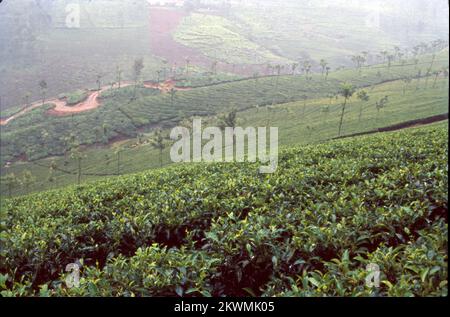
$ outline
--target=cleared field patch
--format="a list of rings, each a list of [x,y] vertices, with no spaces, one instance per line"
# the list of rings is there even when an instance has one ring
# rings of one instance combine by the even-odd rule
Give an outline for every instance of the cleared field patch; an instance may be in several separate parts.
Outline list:
[[[270,63],[280,63],[285,64],[290,62],[289,59],[278,56],[242,35],[238,27],[232,22],[221,16],[198,13],[194,13],[185,17],[175,32],[174,37],[177,41],[189,47],[193,47],[214,60],[226,61],[227,63],[242,64],[256,64],[258,65]]]

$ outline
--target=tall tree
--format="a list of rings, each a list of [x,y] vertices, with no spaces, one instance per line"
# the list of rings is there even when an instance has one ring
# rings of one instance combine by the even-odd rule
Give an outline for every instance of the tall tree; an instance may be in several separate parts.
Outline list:
[[[116,159],[117,165],[116,163],[117,171],[117,175],[121,175],[121,168],[120,170],[121,162],[121,157],[122,149],[119,147],[118,147],[115,152],[117,160]]]
[[[351,58],[355,65],[357,70],[358,70],[360,74],[362,72],[362,68],[366,60],[366,58],[362,55],[355,55]]]
[[[384,50],[380,52],[380,56],[382,57],[383,61],[383,63],[386,63],[387,59],[387,57],[389,54],[389,52],[385,50]]]
[[[400,47],[396,46],[394,46],[394,58],[398,58],[399,61],[400,59],[400,53],[401,51]]]
[[[116,67],[116,80],[118,84],[118,88],[120,89],[121,88],[121,84],[122,74],[123,72],[120,66],[118,64]]]
[[[368,94],[365,90],[362,90],[357,93],[357,97],[361,102],[360,109],[359,113],[358,122],[360,122],[362,117],[363,107],[364,103],[369,101],[370,99],[369,95]]]
[[[352,97],[355,91],[355,90],[352,84],[348,83],[343,83],[339,91],[340,95],[344,96],[344,102],[342,106],[342,110],[340,120],[338,134],[338,136],[341,136],[341,133],[343,121],[348,100]]]
[[[416,77],[417,79],[416,89],[415,89],[416,91],[420,89],[420,87],[419,87],[422,76],[422,71],[420,68],[419,70]]]
[[[303,101],[302,119],[305,119],[306,106],[306,102],[308,98],[308,96],[306,95],[302,95],[301,98]]]
[[[322,108],[322,112],[324,113],[324,121],[325,123],[327,119],[330,112],[330,107],[331,106],[327,105]]]
[[[162,60],[163,66],[163,76],[164,82],[167,78],[167,69],[168,61],[165,59]]]
[[[177,90],[173,88],[171,88],[169,92],[171,100],[171,105],[173,109],[174,106],[174,101],[176,96]]]
[[[291,67],[292,75],[293,77],[295,74],[295,72],[299,65],[298,63],[292,63]]]
[[[235,109],[233,109],[229,112],[221,115],[219,119],[219,125],[222,129],[222,130],[226,128],[227,127],[235,128],[237,124],[237,110]]]
[[[11,197],[12,197],[12,192],[15,187],[20,183],[19,179],[16,177],[14,173],[10,173],[6,175],[5,179],[5,183],[8,189],[8,196]]]
[[[55,160],[52,160],[52,161],[49,167],[49,174],[48,181],[51,183],[55,183],[56,181],[55,173],[57,168],[57,164]]]
[[[161,80],[162,70],[158,70],[157,73],[157,82],[159,83]]]
[[[22,183],[25,187],[26,193],[27,195],[29,193],[29,189],[31,185],[35,182],[36,179],[31,172],[32,171],[26,170],[25,170],[22,175]]]
[[[101,89],[101,80],[103,76],[101,74],[97,74],[96,77],[97,90],[100,91]]]
[[[167,137],[165,136],[164,135],[161,129],[157,129],[159,130],[156,130],[154,136],[151,140],[151,146],[159,151],[159,155],[160,167],[164,166],[163,165],[162,153],[166,146],[166,141]]]
[[[133,98],[134,100],[136,97],[136,92],[138,84],[138,82],[142,73],[142,71],[144,68],[144,62],[142,58],[141,58],[134,60],[133,71],[133,78],[135,83],[134,87],[134,91]]]
[[[328,66],[326,67],[325,80],[327,80],[328,79],[329,73],[331,69],[332,68]]]
[[[279,64],[275,66],[276,71],[277,69],[277,74],[275,84],[274,94],[272,100],[272,107],[275,103],[275,100],[276,96],[278,93],[278,87],[280,75],[281,75],[282,65],[279,65]]]
[[[211,72],[213,75],[217,75],[217,71],[218,61],[213,61],[211,65]]]
[[[237,109],[233,108],[230,112],[223,114],[219,117],[219,124],[218,122],[219,127],[223,130],[228,127],[232,128],[236,128],[238,119],[237,116]],[[237,136],[233,135],[233,149],[236,143],[236,137]],[[267,127],[268,126],[270,126],[270,115],[268,115]],[[272,106],[267,106],[268,113],[273,107],[274,106]]]
[[[403,81],[403,94],[404,96],[409,85],[412,81],[411,77],[407,76],[409,77],[404,78]]]
[[[433,72],[433,73],[435,77],[434,79],[433,86],[431,87],[435,88],[436,87],[436,83],[438,78],[441,73],[441,70],[437,70]]]
[[[30,107],[30,96],[31,96],[30,92],[26,92],[24,97],[25,107],[28,108]]]
[[[253,75],[254,85],[255,91],[257,88],[258,81],[259,77],[259,73],[258,72],[254,72]]]
[[[83,153],[79,145],[71,149],[71,158],[77,161],[77,182],[78,186],[81,182],[82,172],[82,160],[87,157],[83,154]]]
[[[444,85],[444,87],[448,87],[447,82],[447,81],[449,77],[449,69],[446,67],[445,66],[442,70],[442,74],[443,74],[445,80],[444,81],[443,87]]]
[[[324,76],[328,63],[327,62],[325,59],[321,59],[320,61],[320,65],[322,69],[322,76]]]
[[[394,62],[395,58],[395,55],[391,54],[390,53],[387,57],[388,65],[388,69],[389,71],[391,67],[393,62]]]
[[[108,126],[105,122],[102,126],[102,131],[103,141],[105,144],[108,143],[109,138],[108,137]]]
[[[302,70],[305,75],[307,80],[313,79],[311,78],[313,77],[309,77],[309,74],[311,70],[312,66],[309,60],[305,60],[302,65]]]
[[[41,90],[42,101],[42,105],[44,105],[45,104],[46,94],[48,86],[46,81],[45,80],[41,80],[39,83],[39,86]]]
[[[378,122],[380,110],[386,107],[389,99],[389,96],[385,96],[378,101],[377,101],[375,105],[377,110],[377,117],[376,119]]]
[[[186,75],[187,78],[189,76],[189,72],[190,60],[191,59],[187,58],[185,60],[186,65],[185,69],[186,67],[185,71]]]

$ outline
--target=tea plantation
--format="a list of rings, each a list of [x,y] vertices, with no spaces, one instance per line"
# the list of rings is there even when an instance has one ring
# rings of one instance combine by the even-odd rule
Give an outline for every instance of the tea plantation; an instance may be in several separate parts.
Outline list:
[[[259,165],[246,163],[179,166],[123,177],[113,178],[95,183],[6,200],[1,207],[1,249],[0,288],[2,296],[350,296],[446,296],[448,273],[448,163],[448,131],[446,123],[396,132],[335,141],[319,145],[287,148],[281,152],[278,172],[271,175],[258,174]],[[65,266],[77,261],[82,264],[80,287],[68,288],[65,282]],[[380,266],[380,288],[366,287],[366,266],[372,263]]]

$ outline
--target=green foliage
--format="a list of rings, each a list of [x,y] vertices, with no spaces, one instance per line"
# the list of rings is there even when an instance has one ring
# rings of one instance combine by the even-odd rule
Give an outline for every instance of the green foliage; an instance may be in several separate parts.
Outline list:
[[[85,100],[88,96],[88,92],[85,90],[78,90],[70,94],[68,94],[67,99],[67,104],[70,105],[75,105]]]
[[[12,121],[7,126],[1,126],[1,147],[0,164],[4,164],[26,153],[29,159],[35,160],[53,155],[63,155],[65,150],[64,139],[71,133],[75,133],[83,145],[92,145],[98,141],[94,127],[99,127],[106,123],[111,127],[105,137],[107,141],[120,137],[136,138],[139,129],[143,129],[156,125],[173,126],[186,117],[197,116],[213,116],[228,110],[231,102],[239,112],[257,106],[277,105],[300,100],[305,95],[310,99],[337,93],[342,83],[347,82],[355,87],[365,87],[410,76],[417,73],[413,65],[400,68],[396,67],[388,71],[384,70],[381,77],[377,75],[378,66],[363,68],[362,75],[355,76],[354,70],[344,70],[331,73],[326,81],[321,74],[308,73],[308,77],[291,75],[259,78],[257,86],[253,79],[241,80],[199,87],[188,91],[177,91],[175,103],[170,95],[155,93],[154,89],[136,88],[136,94],[132,86],[102,93],[102,106],[94,110],[69,117],[55,117],[47,115],[45,107],[36,109]],[[441,69],[443,65],[442,59],[446,52],[441,52],[436,58],[433,69]],[[43,128],[51,135],[47,142],[42,142],[39,136]],[[425,55],[421,57],[421,63],[430,63],[432,57]]]
[[[258,164],[212,164],[174,167],[65,189],[6,200],[2,206],[1,237],[2,241],[0,283],[3,296],[103,296],[247,296],[251,294],[275,296],[447,296],[448,260],[447,220],[448,198],[448,130],[443,125],[337,141],[321,145],[287,148],[281,152],[278,172],[271,175],[258,174]],[[83,263],[79,288],[67,289],[64,283],[66,264],[78,261]],[[366,266],[374,262],[381,268],[381,288],[371,290],[365,286]]]
[[[356,98],[351,99],[346,109],[343,131],[344,134],[359,133],[400,123],[446,113],[448,109],[447,93],[440,85],[446,81],[441,78],[435,88],[423,89],[403,95],[401,92],[403,88],[402,81],[389,82],[366,89],[370,95],[370,102],[364,102]],[[342,98],[330,94],[327,98],[307,99],[306,105],[302,100],[269,107],[253,107],[237,113],[239,126],[275,126],[279,127],[279,145],[291,145],[320,143],[336,136],[342,105]],[[2,169],[2,177],[9,173],[19,175],[26,169],[31,170],[36,177],[36,182],[29,189],[34,192],[54,188],[54,183],[48,182],[48,171],[53,159],[61,169],[71,173],[55,170],[54,176],[59,187],[77,183],[76,175],[78,166],[74,160],[67,159],[67,154],[59,157],[39,160],[32,162],[18,162],[7,164]],[[138,132],[134,138],[123,141],[119,140],[122,150],[120,156],[120,174],[134,173],[160,167],[160,152],[147,145],[153,133]],[[116,142],[110,146],[90,147],[82,151],[87,155],[82,164],[83,182],[91,181],[118,174],[111,158],[116,156]],[[103,92],[120,105],[121,115],[129,115],[126,103],[133,94],[133,86],[118,90],[110,90]],[[94,141],[105,146],[108,142],[108,137],[115,134],[114,128],[106,123],[102,123],[94,129]],[[203,118],[204,126],[221,126],[221,115],[212,117]],[[378,113],[375,103],[389,94],[389,105]],[[156,96],[160,94],[159,90],[139,89],[139,94],[148,94],[148,96]],[[12,195],[24,194],[26,189],[22,186],[13,186]],[[1,195],[9,196],[9,191],[6,183],[0,182]],[[163,152],[163,164],[170,164],[168,147]],[[183,118],[181,126],[187,127],[192,124],[192,118]],[[36,142],[51,142],[51,138],[44,139],[37,134]],[[170,133],[170,128],[163,128],[165,134]],[[63,140],[63,144],[67,148],[70,142]],[[142,144],[136,141],[141,134]],[[226,111],[230,111],[230,103]],[[28,134],[27,138],[35,137]],[[42,131],[48,131],[44,126]],[[76,115],[73,120],[77,122]],[[105,156],[110,158],[105,161]]]
[[[232,64],[264,64],[269,62],[274,63],[281,63],[279,62],[289,63],[288,59],[279,56],[273,53],[269,50],[251,41],[241,34],[239,28],[236,24],[224,17],[216,15],[209,15],[198,13],[193,13],[184,19],[174,35],[175,40],[185,45],[199,50],[207,56],[216,60],[222,60]]]

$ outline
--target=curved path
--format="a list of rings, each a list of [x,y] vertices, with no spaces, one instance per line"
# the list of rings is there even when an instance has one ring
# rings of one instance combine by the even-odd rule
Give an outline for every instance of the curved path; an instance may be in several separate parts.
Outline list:
[[[98,108],[101,104],[98,98],[100,94],[110,88],[110,86],[106,86],[97,91],[93,92],[87,97],[85,101],[79,103],[73,106],[68,106],[66,100],[56,98],[47,100],[45,104],[54,104],[53,108],[47,111],[47,114],[54,116],[64,116],[89,111]],[[172,80],[169,80],[162,83],[144,82],[144,87],[154,89],[158,89],[163,93],[167,93],[173,89],[176,90],[189,90],[190,88],[176,88],[176,82]],[[41,101],[32,103],[30,106],[25,106],[17,113],[7,118],[0,118],[0,125],[4,126],[13,120],[43,105]],[[123,88],[134,84],[131,82],[123,82],[120,87]]]

